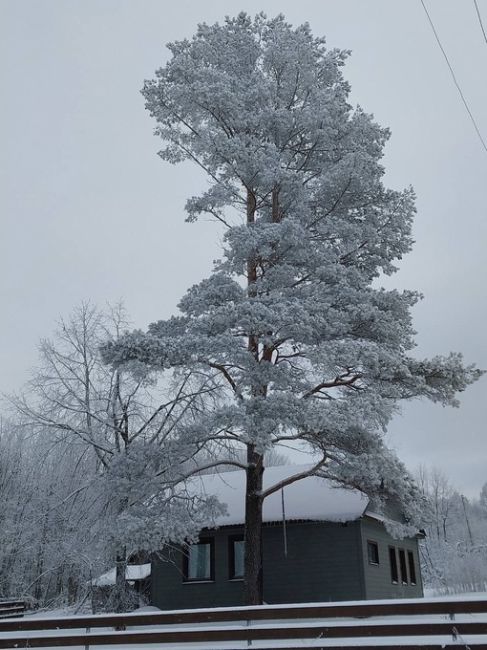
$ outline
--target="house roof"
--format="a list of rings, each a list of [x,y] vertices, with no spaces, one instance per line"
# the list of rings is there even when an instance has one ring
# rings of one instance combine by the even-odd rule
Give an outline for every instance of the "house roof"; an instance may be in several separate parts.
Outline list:
[[[151,563],[139,565],[127,565],[125,577],[127,581],[135,581],[142,580],[151,575]],[[91,581],[92,586],[101,587],[115,585],[116,579],[116,568],[112,568],[107,572],[96,578]]]
[[[363,515],[368,505],[368,497],[358,490],[340,487],[328,480],[313,476],[297,481],[283,488],[285,517],[287,521],[294,520],[305,520],[339,522],[355,521]],[[193,478],[195,491],[201,494],[217,496],[218,500],[227,505],[227,514],[219,517],[207,527],[243,524],[245,519],[245,471],[229,471],[199,476]],[[313,465],[267,467],[264,472],[264,490],[291,476],[310,469]],[[282,493],[279,489],[264,500],[263,522],[276,522],[283,520]]]

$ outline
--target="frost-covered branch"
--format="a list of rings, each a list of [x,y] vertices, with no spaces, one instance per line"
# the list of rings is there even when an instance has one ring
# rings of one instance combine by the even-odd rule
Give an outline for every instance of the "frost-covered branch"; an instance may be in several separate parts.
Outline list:
[[[294,474],[265,490],[262,494],[262,498],[264,499],[274,493],[292,484],[293,483],[308,477],[316,475],[319,471],[327,462],[327,458],[325,457],[308,470]]]

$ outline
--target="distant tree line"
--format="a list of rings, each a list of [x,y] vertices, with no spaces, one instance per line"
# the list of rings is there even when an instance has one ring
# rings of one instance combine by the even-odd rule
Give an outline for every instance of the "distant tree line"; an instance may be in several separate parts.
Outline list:
[[[425,585],[435,593],[444,594],[477,591],[487,591],[487,481],[483,486],[478,497],[468,499],[454,488],[447,476],[438,469],[429,469],[422,467],[417,474],[418,485],[430,502],[430,519],[426,528],[426,536],[421,545],[422,566]]]
[[[211,398],[214,387],[188,372],[166,377],[164,385],[151,374],[134,366],[128,371],[114,370],[103,364],[100,354],[100,343],[116,339],[127,326],[126,315],[121,305],[104,311],[84,303],[65,320],[61,320],[53,338],[42,340],[39,347],[39,362],[23,392],[5,400],[0,437],[0,597],[23,596],[42,606],[77,602],[89,596],[91,579],[108,567],[117,565],[117,587],[113,609],[124,609],[130,605],[124,579],[126,563],[134,553],[140,554],[162,546],[166,541],[179,542],[196,537],[202,522],[222,509],[211,498],[203,499],[185,490],[185,479],[198,468],[220,464],[212,458],[224,453],[208,443],[203,450],[198,440],[187,435],[182,439],[181,432]]]

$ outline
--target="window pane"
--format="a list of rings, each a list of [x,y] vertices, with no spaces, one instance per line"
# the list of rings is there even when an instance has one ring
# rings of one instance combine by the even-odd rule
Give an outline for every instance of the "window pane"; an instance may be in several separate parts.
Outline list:
[[[367,542],[368,554],[368,559],[369,563],[374,564],[379,564],[379,557],[378,544],[374,542],[369,541]]]
[[[407,584],[408,583],[407,572],[406,564],[405,551],[402,549],[400,549],[399,552],[400,567],[401,573],[401,579],[403,584]]]
[[[244,540],[233,541],[233,577],[244,577]]]
[[[391,574],[391,579],[393,583],[398,583],[398,570],[396,554],[396,549],[393,547],[389,547],[390,570]]]
[[[409,568],[410,578],[411,584],[416,584],[416,574],[415,569],[414,556],[412,551],[408,551],[408,556]]]
[[[191,545],[188,550],[189,555],[188,560],[188,579],[211,579],[211,554],[210,550],[211,548],[209,543]]]

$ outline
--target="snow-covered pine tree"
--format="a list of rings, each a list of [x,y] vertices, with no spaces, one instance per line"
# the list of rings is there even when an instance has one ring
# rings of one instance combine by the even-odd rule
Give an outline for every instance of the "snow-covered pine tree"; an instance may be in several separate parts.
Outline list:
[[[192,160],[208,174],[209,190],[187,202],[188,221],[207,213],[226,226],[223,257],[209,277],[190,289],[180,303],[181,315],[150,325],[148,333],[136,332],[104,348],[105,359],[116,366],[135,359],[157,369],[188,368],[213,374],[227,392],[227,401],[202,414],[195,426],[202,438],[242,443],[247,449],[245,600],[249,605],[262,602],[261,524],[263,499],[282,484],[263,491],[263,453],[273,445],[304,442],[318,459],[312,470],[341,484],[360,487],[372,495],[382,489],[410,503],[414,488],[404,468],[385,446],[381,434],[401,400],[422,397],[455,406],[455,395],[480,375],[472,366],[465,367],[459,354],[420,361],[407,353],[414,347],[410,310],[420,295],[381,288],[377,279],[396,270],[394,263],[410,250],[414,197],[413,190],[395,191],[383,187],[381,159],[389,133],[358,107],[354,111],[348,102],[349,87],[340,73],[348,52],[325,48],[324,38],[314,38],[307,23],[294,29],[280,16],[272,18],[242,14],[221,24],[200,25],[194,38],[169,44],[172,57],[143,88],[147,108],[157,122],[156,132],[166,144],[159,156],[172,163]],[[290,477],[287,484],[306,473]]]

